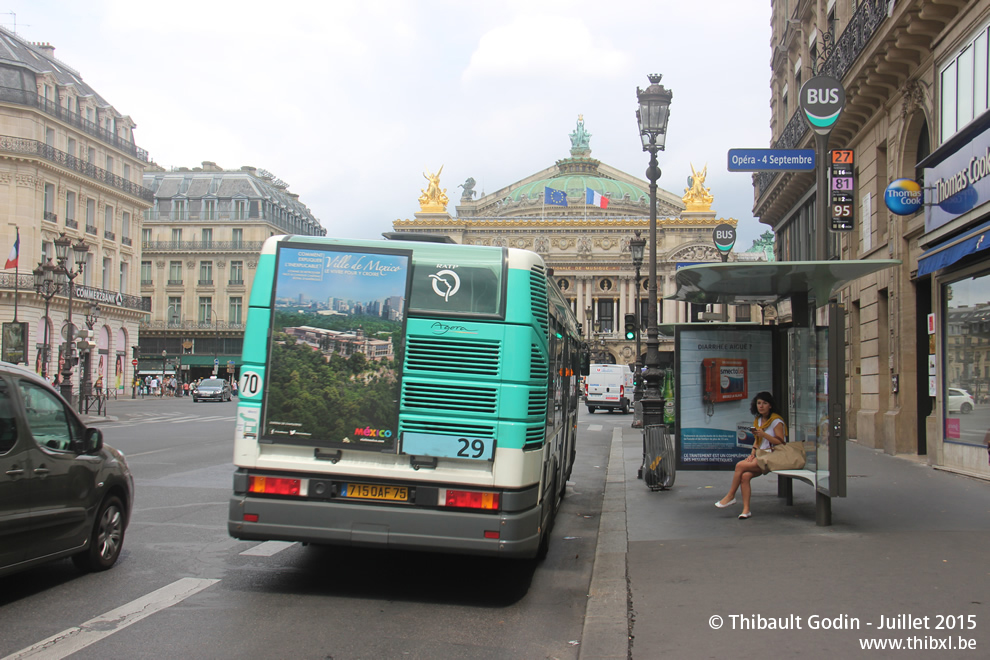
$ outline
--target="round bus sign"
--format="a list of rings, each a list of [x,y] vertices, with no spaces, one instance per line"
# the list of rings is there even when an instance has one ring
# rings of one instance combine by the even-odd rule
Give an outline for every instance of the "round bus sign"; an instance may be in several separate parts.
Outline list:
[[[713,241],[716,247],[721,253],[729,253],[733,247],[736,240],[736,228],[729,224],[724,223],[717,225],[713,231]]]
[[[845,103],[845,93],[840,81],[830,76],[821,75],[811,78],[802,87],[800,93],[800,106],[809,125],[815,132],[823,135],[828,134],[837,121]]]

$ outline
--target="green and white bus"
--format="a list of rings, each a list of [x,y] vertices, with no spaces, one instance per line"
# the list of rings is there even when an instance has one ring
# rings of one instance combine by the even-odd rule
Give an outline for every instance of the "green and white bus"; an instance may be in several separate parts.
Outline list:
[[[545,555],[553,522],[574,462],[580,373],[587,373],[587,356],[575,315],[559,292],[539,255],[525,250],[414,240],[350,240],[305,236],[275,236],[264,243],[253,282],[245,335],[234,451],[234,491],[229,508],[228,532],[237,539],[298,541],[317,544],[358,545],[523,558]]]

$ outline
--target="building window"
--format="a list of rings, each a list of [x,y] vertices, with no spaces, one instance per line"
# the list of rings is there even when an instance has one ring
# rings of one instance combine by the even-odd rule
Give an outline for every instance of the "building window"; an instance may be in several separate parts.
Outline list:
[[[77,144],[75,139],[71,138],[67,138],[67,152],[71,157],[75,157],[77,153]]]
[[[54,148],[55,144],[55,131],[50,128],[46,128],[46,146]]]
[[[612,300],[598,300],[598,316],[599,326],[598,331],[602,333],[612,333],[614,328],[613,319],[613,310],[614,306]]]
[[[142,296],[141,300],[142,302],[142,308],[150,310],[152,300],[150,296]],[[151,319],[151,315],[150,312],[144,315],[143,320],[144,323],[150,323]]]
[[[66,194],[65,221],[66,227],[72,228],[76,227],[75,217],[76,203],[76,193],[69,190]]]
[[[104,257],[102,265],[101,286],[104,289],[110,289],[111,285],[112,259]]]
[[[112,240],[116,237],[113,232],[113,222],[114,210],[112,206],[108,205],[105,208],[105,229],[104,234],[106,239]]]
[[[141,239],[143,244],[149,244],[152,240],[152,230],[149,228],[142,228],[141,233]]]
[[[735,305],[735,320],[739,322],[749,322],[752,320],[751,315],[751,305],[746,304],[742,305]]]
[[[87,153],[87,162],[90,164],[95,164],[96,158],[96,152],[94,147],[89,147]]]
[[[113,173],[113,158],[107,154],[106,159],[106,171],[110,173]]]
[[[216,209],[216,200],[209,199],[203,201],[204,207],[203,215],[205,220],[213,220],[217,218]]]
[[[54,211],[55,197],[55,188],[54,184],[46,183],[44,187],[44,208],[43,219],[50,222],[57,222],[57,217]]]
[[[238,325],[242,323],[242,297],[231,297],[229,301],[229,307],[228,322]]]
[[[142,285],[152,285],[153,283],[152,261],[142,261],[141,264],[140,277]]]
[[[247,211],[248,209],[248,204],[247,200],[234,200],[233,204],[234,208],[234,219],[238,220],[242,220],[247,219],[248,215]]]
[[[97,229],[95,223],[95,213],[96,205],[95,200],[88,198],[86,205],[86,219],[85,232],[96,235]]]
[[[186,200],[180,199],[176,199],[172,201],[171,219],[180,220],[186,219],[187,204]]]
[[[123,261],[120,263],[119,282],[118,291],[122,294],[126,294],[128,289],[127,285],[128,275],[128,263]]]
[[[130,168],[129,164],[125,163],[123,165],[123,178],[126,180],[130,181]]]
[[[230,261],[230,271],[229,275],[230,277],[229,284],[234,285],[243,285],[243,261]]]
[[[174,247],[178,247],[182,240],[182,229],[172,228],[171,231],[171,240],[174,245]]]
[[[232,228],[232,240],[234,247],[241,247],[243,240],[243,228]]]
[[[952,58],[942,64],[940,71],[941,141],[944,142],[966,125],[990,107],[988,96],[988,73],[990,73],[990,53],[988,47],[990,26],[984,25],[981,30],[965,42]]]
[[[166,318],[169,325],[179,325],[181,322],[181,297],[171,296],[168,299],[168,305],[166,311]]]
[[[213,315],[212,304],[212,297],[199,297],[199,315],[198,320],[200,324],[211,324]]]
[[[990,271],[945,284],[943,292],[944,354],[942,378],[943,403],[947,422],[945,429],[945,443],[967,445],[985,454],[986,423],[980,413],[981,404],[990,394],[990,381],[986,377],[985,369],[980,368],[990,357],[990,343],[985,338],[990,305],[985,294],[990,288]]]
[[[212,273],[213,269],[213,261],[200,261],[200,270],[199,285],[213,285],[213,277]]]
[[[212,228],[203,228],[201,234],[203,246],[204,248],[208,248],[212,247],[213,236],[213,232]]]
[[[121,233],[121,240],[126,244],[130,244],[130,212],[122,212]]]
[[[182,285],[182,261],[170,261],[169,266],[169,272],[168,285]]]

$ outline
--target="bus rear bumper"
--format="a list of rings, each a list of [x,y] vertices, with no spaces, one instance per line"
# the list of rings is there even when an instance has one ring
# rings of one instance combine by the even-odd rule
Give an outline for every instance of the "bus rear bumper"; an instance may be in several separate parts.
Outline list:
[[[325,501],[299,501],[250,497],[235,495],[229,502],[228,532],[235,539],[263,541],[272,540],[413,550],[424,550],[476,555],[522,558],[535,557],[539,546],[541,507],[519,512],[492,514],[432,509],[406,508]],[[245,515],[257,516],[257,522],[246,522]],[[498,534],[498,538],[486,538],[486,532]]]

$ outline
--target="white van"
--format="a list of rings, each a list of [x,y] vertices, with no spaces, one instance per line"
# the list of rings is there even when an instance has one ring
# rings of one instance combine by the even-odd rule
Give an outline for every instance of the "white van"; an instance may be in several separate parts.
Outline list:
[[[604,364],[590,364],[590,374],[585,378],[585,400],[589,413],[593,413],[596,409],[619,410],[623,413],[629,413],[633,388],[633,374],[626,365]]]

